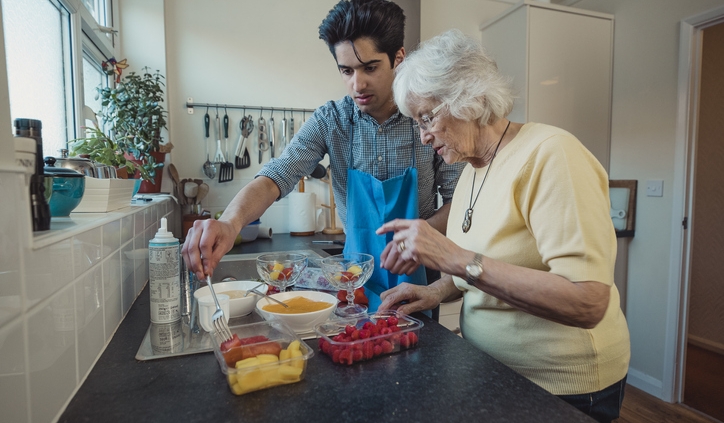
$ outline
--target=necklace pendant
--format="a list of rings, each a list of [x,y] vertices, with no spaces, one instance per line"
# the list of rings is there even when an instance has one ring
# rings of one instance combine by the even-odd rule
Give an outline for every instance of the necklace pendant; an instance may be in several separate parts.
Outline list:
[[[473,210],[472,208],[468,208],[466,212],[462,227],[463,232],[466,233],[470,230],[472,222],[472,218]]]

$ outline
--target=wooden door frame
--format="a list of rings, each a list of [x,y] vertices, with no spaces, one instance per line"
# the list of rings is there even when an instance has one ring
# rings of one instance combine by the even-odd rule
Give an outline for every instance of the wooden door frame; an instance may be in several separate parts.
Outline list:
[[[679,48],[678,82],[677,86],[678,98],[676,130],[675,160],[673,186],[673,205],[671,227],[671,242],[666,331],[664,357],[664,371],[662,383],[662,400],[679,403],[683,401],[683,392],[689,305],[692,230],[685,229],[682,223],[687,218],[688,229],[693,229],[695,223],[692,218],[695,181],[694,175],[697,140],[698,112],[703,30],[711,26],[724,22],[724,5],[703,13],[681,21]]]

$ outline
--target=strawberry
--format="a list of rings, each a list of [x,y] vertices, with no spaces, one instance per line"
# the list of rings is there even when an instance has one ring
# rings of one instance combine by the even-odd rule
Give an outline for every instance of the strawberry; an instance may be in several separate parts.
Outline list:
[[[371,335],[371,333],[369,329],[363,329],[359,331],[359,338],[362,339],[366,339],[370,337]]]
[[[377,327],[381,328],[385,328],[388,327],[387,321],[384,319],[378,319],[376,323]]]
[[[352,354],[353,361],[362,361],[364,357],[364,354],[362,350],[359,350],[355,349]]]
[[[229,350],[229,349],[243,345],[237,334],[233,334],[231,339],[225,341],[220,345],[220,349],[222,353],[223,353]]]
[[[384,354],[388,354],[394,351],[394,347],[390,341],[384,340],[380,345]]]
[[[392,333],[392,330],[388,327],[384,327],[380,329],[380,334],[383,335],[387,335]]]
[[[346,325],[345,328],[345,332],[347,335],[351,335],[356,329],[355,327],[350,325]]]
[[[340,361],[341,350],[334,350],[333,354],[332,355],[332,359],[334,363],[339,363]]]
[[[406,349],[410,347],[410,339],[406,334],[402,334],[399,341],[401,347]]]
[[[410,345],[413,346],[417,344],[419,339],[417,334],[414,332],[409,332],[407,335],[410,341]]]
[[[373,348],[373,350],[374,356],[378,356],[382,354],[383,352],[382,346],[380,345],[375,345]]]
[[[399,332],[401,329],[397,326],[389,326],[388,328],[392,333]]]
[[[353,362],[352,351],[347,349],[340,351],[339,358],[339,362],[345,364],[351,365]]]
[[[361,304],[366,305],[370,303],[364,292],[364,288],[360,287],[354,291],[354,298],[353,302],[356,304]],[[341,290],[337,292],[337,297],[340,302],[347,303],[347,290]]]
[[[373,342],[369,341],[365,341],[363,345],[363,354],[365,359],[368,360],[373,358],[374,356],[374,346]]]
[[[360,331],[355,329],[350,335],[352,340],[355,341],[360,339]]]
[[[388,326],[396,326],[398,323],[398,318],[394,315],[387,318],[387,322]]]
[[[370,321],[366,321],[363,326],[363,329],[371,329],[376,325]]]

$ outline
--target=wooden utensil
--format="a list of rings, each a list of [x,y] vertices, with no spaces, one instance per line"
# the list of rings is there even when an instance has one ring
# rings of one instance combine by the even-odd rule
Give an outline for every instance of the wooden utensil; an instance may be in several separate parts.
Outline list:
[[[201,202],[209,192],[209,185],[205,183],[203,183],[198,186],[198,189],[197,194],[195,200],[196,204],[201,204]]]
[[[174,164],[170,162],[168,169],[172,179],[174,186],[174,195],[177,199],[179,198],[178,191],[178,186],[180,182],[180,180],[178,172]]]

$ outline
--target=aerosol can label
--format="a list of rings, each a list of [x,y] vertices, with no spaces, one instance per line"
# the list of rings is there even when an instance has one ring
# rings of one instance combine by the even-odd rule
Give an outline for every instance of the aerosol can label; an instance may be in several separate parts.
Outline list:
[[[181,318],[180,307],[180,283],[179,260],[179,246],[177,242],[175,245],[163,246],[155,246],[151,245],[149,249],[149,278],[151,322],[156,323],[168,323],[176,321]]]

